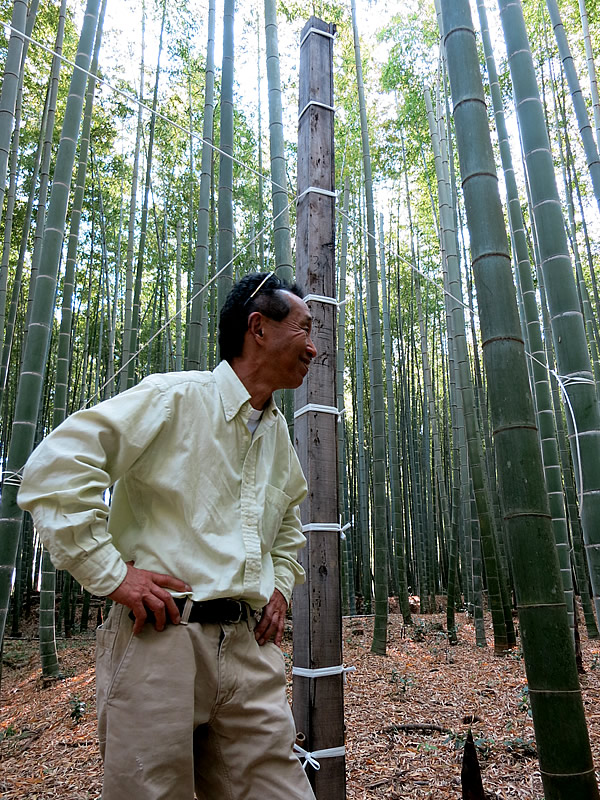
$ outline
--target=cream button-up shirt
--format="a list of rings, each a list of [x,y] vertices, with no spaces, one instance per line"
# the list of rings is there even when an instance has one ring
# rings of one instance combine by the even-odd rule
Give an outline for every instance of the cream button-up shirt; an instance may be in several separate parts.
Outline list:
[[[277,587],[289,602],[294,584],[304,581],[304,572],[295,557],[304,543],[297,507],[306,494],[306,483],[284,419],[271,399],[253,436],[246,425],[251,412],[248,392],[225,360],[212,372],[181,372],[149,376],[133,388],[91,408],[73,414],[43,440],[26,464],[18,497],[21,507],[31,512],[35,526],[56,567],[66,569],[90,592],[104,596],[115,590],[126,576],[126,561],[134,560],[136,567],[176,576],[193,586],[193,600],[239,597],[257,609],[266,604]],[[113,498],[109,508],[107,491],[114,484]]]

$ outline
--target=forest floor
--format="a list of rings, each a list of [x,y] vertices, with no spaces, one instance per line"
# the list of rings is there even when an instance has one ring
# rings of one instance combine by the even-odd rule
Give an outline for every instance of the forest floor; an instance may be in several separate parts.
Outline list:
[[[464,614],[457,615],[459,644],[450,648],[443,630],[445,615],[413,615],[414,624],[404,628],[400,614],[390,614],[387,656],[383,657],[370,653],[373,624],[372,617],[352,617],[343,621],[344,664],[357,669],[348,675],[345,693],[347,740],[347,800],[460,798],[462,747],[469,728],[473,730],[487,798],[538,800],[543,798],[522,656],[517,648],[502,658],[494,656],[492,647],[476,648],[473,624]],[[95,735],[93,633],[57,642],[64,680],[43,685],[35,638],[7,639],[4,650],[0,723],[0,797],[4,800],[49,800],[96,800],[101,791],[101,767]],[[600,766],[600,642],[589,642],[583,634],[584,673],[581,680],[595,763]],[[287,666],[291,665],[291,635],[288,630],[284,644]]]

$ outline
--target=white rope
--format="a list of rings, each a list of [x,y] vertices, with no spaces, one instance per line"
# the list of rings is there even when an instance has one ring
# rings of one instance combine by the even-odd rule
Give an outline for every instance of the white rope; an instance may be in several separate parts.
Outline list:
[[[556,370],[550,370],[547,361],[542,361],[534,356],[529,351],[525,350],[527,356],[541,366],[555,378],[557,382],[565,401],[566,407],[569,413],[573,427],[576,450],[576,465],[578,481],[579,495],[579,509],[581,514],[584,496],[583,489],[583,471],[578,430],[574,412],[566,387],[570,385],[587,384],[595,386],[595,382],[592,378],[588,378],[581,376],[562,376],[558,374]]]
[[[336,298],[329,297],[315,294],[307,294],[303,299],[306,304],[311,301],[315,301],[336,306],[337,308],[340,304]]]
[[[302,532],[341,532],[342,530],[340,523],[309,523],[302,526]]]
[[[340,536],[341,540],[346,540],[346,531],[351,528],[353,524],[353,519],[352,522],[349,522],[342,526],[340,530]]]
[[[314,33],[323,36],[327,38],[334,39],[334,35],[327,31],[321,30],[312,26],[307,32],[303,38],[301,39],[300,46],[301,47],[309,36]]]
[[[302,407],[294,412],[294,419],[298,418],[306,413],[313,412],[328,413],[337,415],[338,420],[344,412],[339,410],[336,407],[328,406],[310,403]]]
[[[4,471],[2,478],[2,485],[10,485],[20,487],[22,482],[22,475],[20,471],[16,472],[8,471]]]
[[[293,666],[292,670],[292,674],[300,677],[313,678],[326,677],[340,674],[344,674],[344,682],[347,673],[355,672],[357,667],[346,667],[343,665],[337,665],[339,666],[312,669]]]
[[[578,429],[574,412],[566,387],[570,385],[585,384],[590,384],[595,386],[595,381],[591,379],[578,376],[559,376],[556,370],[550,370],[550,372],[555,378],[560,388],[570,415],[575,437],[577,469],[578,477],[580,514],[582,513],[584,496],[583,487],[583,471],[582,464]]]
[[[310,764],[317,772],[320,768],[320,762],[316,759],[339,757],[345,756],[345,746],[325,749],[309,752],[304,749],[297,744],[294,744],[294,751],[298,754],[300,758],[304,758],[303,769],[306,769],[307,764]]]
[[[298,120],[300,120],[306,111],[312,106],[316,106],[335,113],[335,107],[314,100],[310,100],[304,107],[298,116]]]
[[[301,193],[296,197],[296,204],[298,204],[308,193],[312,193],[319,194],[329,197],[337,198],[337,192],[318,187],[310,186]]]

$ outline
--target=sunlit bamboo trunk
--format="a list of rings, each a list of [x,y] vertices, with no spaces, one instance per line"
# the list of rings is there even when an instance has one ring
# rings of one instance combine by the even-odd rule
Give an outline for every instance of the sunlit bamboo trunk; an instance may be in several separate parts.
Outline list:
[[[269,106],[269,133],[271,164],[271,176],[273,219],[273,241],[275,256],[276,273],[284,280],[291,281],[293,274],[291,237],[290,230],[284,137],[282,117],[282,102],[276,4],[276,0],[264,0],[265,31]]]
[[[499,0],[499,4],[520,127],[532,201],[532,207],[552,326],[552,333],[559,373],[571,411],[566,414],[573,461],[582,468],[576,470],[577,487],[581,500],[580,512],[597,615],[600,608],[600,410],[590,361],[584,325],[568,249],[563,216],[555,179],[553,161],[520,2]]]
[[[352,0],[352,13],[355,57],[361,125],[361,134],[368,235],[367,244],[368,278],[370,302],[369,334],[370,350],[369,354],[371,378],[371,416],[373,443],[373,483],[374,505],[373,510],[374,532],[375,623],[372,646],[372,652],[386,654],[388,603],[388,574],[385,474],[385,409],[383,388],[382,343],[377,268],[376,235],[372,173],[360,49],[355,2]]]
[[[525,326],[524,334],[529,347],[531,372],[534,380],[534,397],[537,419],[542,445],[542,455],[554,535],[558,552],[571,630],[574,625],[574,605],[567,523],[553,407],[551,402],[550,385],[538,309],[520,200],[518,192],[494,56],[492,49],[487,20],[487,14],[483,0],[477,0],[483,40],[506,188],[509,219],[517,277],[521,288]]]
[[[0,508],[0,639],[3,637],[12,577],[23,513],[16,502],[20,471],[32,450],[41,398],[55,302],[55,293],[76,145],[80,127],[85,89],[98,17],[100,0],[88,0],[75,64],[82,68],[73,70],[54,174],[54,180],[48,209],[40,272],[32,310],[30,330],[27,339],[19,382],[7,468],[3,476],[2,499]]]
[[[497,652],[504,652],[508,646],[506,623],[502,603],[498,560],[487,491],[485,483],[482,447],[475,409],[474,392],[466,344],[465,322],[459,271],[456,237],[447,183],[443,171],[435,121],[428,91],[426,89],[425,96],[434,152],[438,185],[441,235],[443,239],[444,257],[443,261],[448,274],[446,302],[449,302],[455,351],[457,386],[461,394],[468,452],[468,461],[478,513],[483,557],[485,562],[489,600],[494,632],[494,646]]]
[[[233,98],[234,64],[234,24],[235,0],[225,0],[223,15],[223,52],[221,78],[219,160],[218,219],[218,257],[217,268],[219,273],[218,284],[218,310],[220,311],[231,288],[233,281],[233,232],[234,228],[233,209]]]
[[[453,101],[456,132],[477,296],[502,505],[509,539],[524,654],[543,785],[547,798],[598,798],[598,793],[558,561],[551,524],[542,463],[512,277],[502,207],[500,201],[475,38],[468,0],[441,0],[443,31]]]
[[[214,108],[214,88],[215,72],[214,61],[216,0],[209,0],[208,19],[208,36],[205,75],[203,129],[200,187],[196,236],[196,244],[188,345],[186,360],[186,369],[206,369],[208,349],[208,309],[209,301],[205,288],[208,277],[211,188],[211,181],[213,158]]]
[[[6,178],[11,138],[13,131],[15,110],[20,78],[20,69],[24,44],[23,34],[26,28],[27,16],[27,0],[13,0],[13,5],[11,23],[11,30],[6,57],[0,100],[0,213],[3,207],[6,182]]]
[[[584,97],[582,93],[579,81],[558,6],[557,0],[546,0],[546,5],[548,9],[565,75],[567,79],[583,147],[597,205],[600,211],[600,162],[597,145],[594,137]]]

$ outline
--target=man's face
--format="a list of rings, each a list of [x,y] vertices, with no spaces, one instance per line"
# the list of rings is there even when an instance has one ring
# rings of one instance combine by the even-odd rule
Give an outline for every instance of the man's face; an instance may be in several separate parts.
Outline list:
[[[286,298],[290,305],[290,312],[282,321],[276,321],[263,316],[263,324],[265,340],[269,357],[269,368],[272,372],[275,388],[299,388],[308,371],[310,363],[317,353],[311,338],[312,324],[312,317],[306,303],[291,292],[286,292]]]

